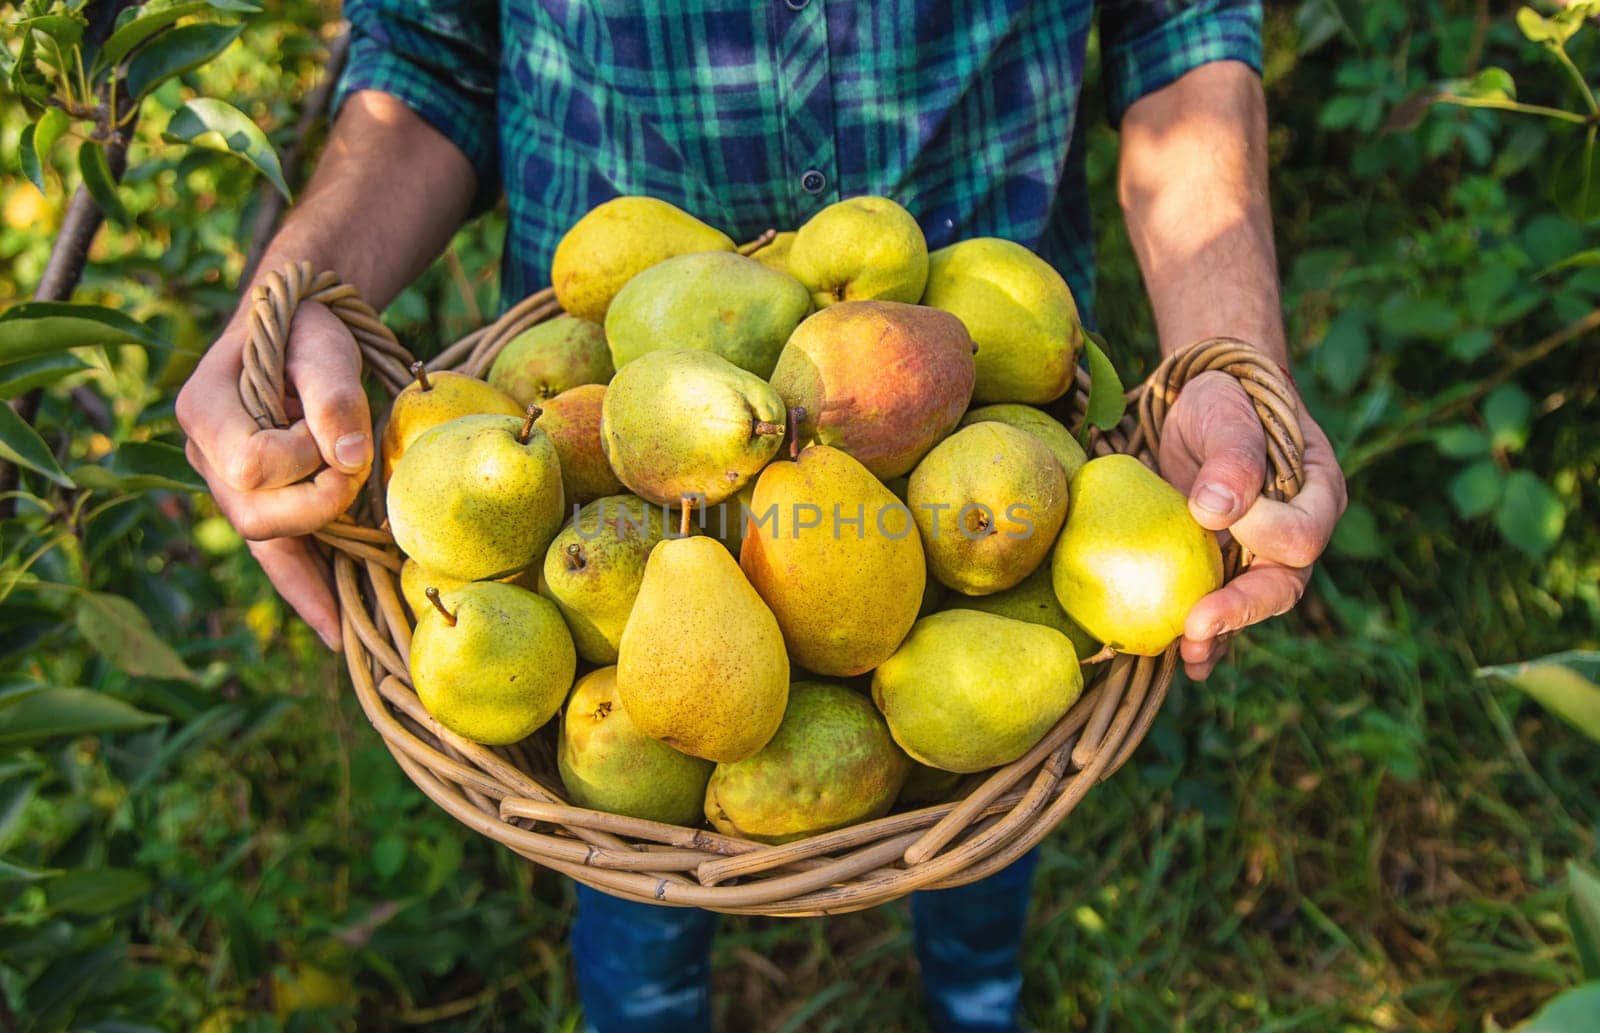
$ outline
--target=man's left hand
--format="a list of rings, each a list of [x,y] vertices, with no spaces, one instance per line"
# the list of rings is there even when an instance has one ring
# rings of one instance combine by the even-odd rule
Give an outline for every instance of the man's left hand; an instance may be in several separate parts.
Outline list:
[[[1195,604],[1187,618],[1180,652],[1190,678],[1206,679],[1224,653],[1228,634],[1292,609],[1298,603],[1310,578],[1312,564],[1322,554],[1347,503],[1346,485],[1328,438],[1300,404],[1300,424],[1305,437],[1304,486],[1290,502],[1279,502],[1260,495],[1267,471],[1265,432],[1247,395],[1234,377],[1211,371],[1186,384],[1165,421],[1159,458],[1163,476],[1188,495],[1191,515],[1206,528],[1228,532],[1255,555],[1250,569]]]

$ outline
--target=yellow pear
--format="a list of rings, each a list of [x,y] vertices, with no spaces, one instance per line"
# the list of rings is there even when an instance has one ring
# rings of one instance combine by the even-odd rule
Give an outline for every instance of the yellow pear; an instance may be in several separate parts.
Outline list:
[[[838,302],[876,300],[915,303],[921,298],[928,275],[928,252],[924,234],[913,216],[906,209],[887,197],[859,196],[832,204],[813,215],[797,232],[789,251],[788,272],[810,289],[815,306],[820,309]]]
[[[447,371],[427,372],[420,362],[410,367],[416,379],[399,392],[391,407],[381,440],[382,474],[385,483],[391,477],[395,465],[408,447],[425,431],[461,416],[480,413],[522,417],[524,409],[515,399],[485,382],[472,377]]]
[[[407,557],[402,564],[399,580],[401,596],[414,615],[419,617],[431,605],[426,594],[428,588],[434,588],[447,594],[471,582],[449,576],[425,567],[413,559]],[[514,585],[535,591],[537,580],[536,567],[530,567],[495,580]]]
[[[961,428],[985,421],[1004,423],[1030,433],[1044,443],[1056,457],[1069,481],[1088,459],[1082,446],[1067,428],[1043,410],[1030,405],[1015,403],[1002,403],[970,409],[960,422]]]
[[[775,271],[789,274],[789,256],[797,233],[793,231],[784,231],[776,234],[770,242],[751,253],[750,257],[756,261]]]
[[[711,762],[684,754],[639,732],[623,706],[616,690],[616,667],[600,668],[584,676],[574,685],[563,715],[557,749],[558,772],[571,800],[579,806],[663,823],[692,826],[699,824],[703,816],[705,789],[714,767]]]
[[[635,494],[662,505],[677,505],[683,498],[695,498],[708,507],[730,497],[771,459],[784,439],[787,417],[783,401],[769,384],[712,352],[689,350],[650,351],[624,366],[609,385],[602,405],[601,440],[607,458],[620,481]]]
[[[397,465],[385,493],[390,528],[403,553],[427,567],[458,579],[475,581],[502,577],[529,566],[543,553],[563,521],[563,493],[558,455],[549,436],[533,424],[538,410],[531,407],[524,419],[485,415],[464,416],[432,428],[415,440]]]
[[[1072,481],[1069,511],[1052,560],[1053,586],[1065,612],[1091,635],[1120,652],[1157,656],[1181,635],[1188,612],[1197,601],[1223,584],[1222,558],[1216,536],[1192,519],[1185,496],[1132,456],[1110,455],[1090,460]]]
[[[582,507],[550,544],[544,559],[541,593],[555,601],[567,621],[580,656],[590,663],[615,664],[620,640],[642,581],[649,554],[668,533],[662,508],[631,495],[620,494],[599,499]]]
[[[945,247],[930,255],[928,281],[921,303],[953,313],[965,324],[977,345],[975,403],[1009,402],[1042,403],[1061,397],[1072,385],[1084,336],[1074,300],[1064,279],[1052,266],[1018,243],[996,238],[974,238]]]
[[[1100,644],[1067,615],[1056,596],[1052,580],[1051,564],[1043,563],[1017,586],[996,593],[978,597],[958,596],[951,603],[952,607],[996,614],[1053,628],[1067,636],[1081,661],[1100,652]]]
[[[486,380],[515,399],[519,405],[538,404],[581,385],[607,383],[615,373],[603,326],[586,320],[564,315],[541,322],[517,335],[502,348],[489,369]]]
[[[957,431],[934,447],[910,475],[908,501],[924,543],[931,572],[945,585],[967,595],[981,596],[1015,586],[1046,559],[1065,518],[1068,501],[1067,481],[1059,463],[1040,439],[1005,423],[982,422]]]
[[[420,613],[411,646],[410,671],[414,689],[429,714],[446,727],[468,739],[490,745],[517,743],[547,722],[556,713],[572,682],[576,661],[572,640],[553,603],[523,588],[494,582],[474,582],[448,593],[430,592],[431,605]]]
[[[756,753],[771,739],[782,719],[788,695],[789,663],[776,619],[721,543],[705,536],[662,541],[651,553],[639,592],[620,641],[617,678],[619,695],[638,729],[684,753],[720,762],[737,761]]]
[[[897,652],[873,673],[872,694],[897,743],[916,761],[946,771],[968,773],[1003,765],[1025,754],[1066,712],[1082,691],[1082,673],[1072,646],[1065,636],[1050,628],[992,614],[960,609],[941,612],[919,620]]]
[[[906,507],[861,464],[839,449],[814,445],[801,451],[796,460],[769,464],[756,482],[740,556],[741,568],[776,616],[793,660],[805,669],[821,674],[849,677],[872,669],[893,653],[913,624],[923,597],[926,567],[922,546]]]
[[[604,202],[580,218],[561,239],[552,256],[552,280],[556,297],[568,314],[602,324],[611,301],[632,276],[664,260],[677,255],[710,251],[735,251],[731,238],[665,201],[643,196],[623,196]]]
[[[818,682],[795,682],[791,687],[787,707],[778,731],[764,748],[742,761],[717,765],[704,792],[704,816],[721,832],[769,843],[786,842],[880,817],[889,810],[910,771],[911,762],[893,741],[883,718],[865,697],[843,686]]]

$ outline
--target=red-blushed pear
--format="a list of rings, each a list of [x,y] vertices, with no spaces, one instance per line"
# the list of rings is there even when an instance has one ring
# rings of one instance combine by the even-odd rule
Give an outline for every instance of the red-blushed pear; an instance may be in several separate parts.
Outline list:
[[[504,346],[493,362],[486,378],[488,382],[516,399],[520,405],[539,404],[582,384],[606,384],[614,374],[610,352],[603,327],[596,323],[570,316],[558,316],[536,325],[518,335]]]
[[[800,323],[781,354],[770,382],[787,406],[806,410],[799,424],[800,441],[833,446],[853,456],[882,481],[905,474],[958,423],[971,398],[975,374],[973,342],[959,319],[939,310],[896,302],[866,301],[833,304]]]
[[[926,564],[921,543],[906,507],[861,464],[842,451],[826,446],[809,446],[793,461],[780,461],[766,467],[756,482],[740,554],[740,567],[776,617],[792,658],[803,668],[820,674],[847,677],[871,670],[893,653],[916,619],[923,598]]]
[[[542,403],[542,412],[535,424],[550,436],[558,454],[567,508],[584,504],[602,497],[620,494],[625,490],[607,461],[602,445],[600,431],[602,408],[607,388],[601,384],[588,384],[569,389]]]

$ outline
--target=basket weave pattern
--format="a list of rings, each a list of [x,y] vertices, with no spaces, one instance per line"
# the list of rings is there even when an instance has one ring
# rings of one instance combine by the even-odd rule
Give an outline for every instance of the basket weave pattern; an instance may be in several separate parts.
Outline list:
[[[402,768],[423,793],[463,823],[529,859],[613,895],[639,901],[727,912],[795,916],[845,912],[870,907],[918,890],[960,886],[999,871],[1035,845],[1071,812],[1094,785],[1119,770],[1146,735],[1173,679],[1178,660],[1176,643],[1154,658],[1117,655],[1086,670],[1086,691],[1058,724],[1024,756],[1006,766],[962,780],[954,799],[774,847],[702,829],[662,824],[575,807],[565,800],[554,758],[554,722],[519,745],[491,748],[462,739],[430,718],[411,688],[408,664],[412,627],[397,590],[401,556],[385,526],[382,494],[374,479],[349,515],[315,533],[331,554],[349,671],[362,709]],[[1165,360],[1146,383],[1129,392],[1129,415],[1113,430],[1092,434],[1089,454],[1130,453],[1154,468],[1162,422],[1183,385],[1203,372],[1219,370],[1237,378],[1250,396],[1267,432],[1270,471],[1264,493],[1279,500],[1292,497],[1302,485],[1304,448],[1293,395],[1272,363],[1240,341],[1222,338],[1205,341]],[[262,427],[285,427],[284,356],[294,311],[303,300],[323,302],[352,329],[369,371],[391,396],[409,383],[410,355],[352,288],[303,264],[271,274],[255,291],[240,391],[247,407]],[[562,312],[548,288],[518,303],[498,320],[455,343],[427,365],[482,376],[505,343],[524,330]],[[1069,427],[1083,418],[1089,379],[1080,369],[1077,386],[1062,403]],[[1244,569],[1250,558],[1234,543],[1223,550],[1228,577]],[[770,239],[771,233],[741,249],[747,253]]]

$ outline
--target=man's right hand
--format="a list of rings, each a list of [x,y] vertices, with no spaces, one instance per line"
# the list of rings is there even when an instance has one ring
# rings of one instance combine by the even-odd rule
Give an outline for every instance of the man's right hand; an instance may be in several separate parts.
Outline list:
[[[251,551],[281,595],[335,651],[341,647],[340,625],[330,575],[305,536],[335,519],[353,503],[371,469],[374,451],[371,415],[360,380],[361,362],[358,346],[347,328],[324,305],[303,303],[294,316],[287,356],[288,410],[295,422],[287,429],[261,430],[244,408],[239,393],[245,320],[237,318],[207,352],[177,397],[175,414],[188,437],[188,460],[207,482],[220,511],[248,541]]]

